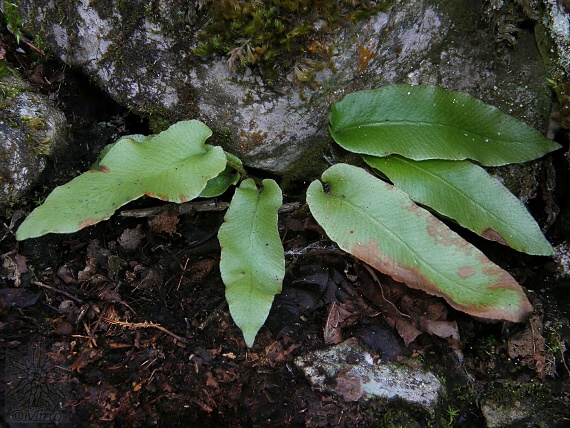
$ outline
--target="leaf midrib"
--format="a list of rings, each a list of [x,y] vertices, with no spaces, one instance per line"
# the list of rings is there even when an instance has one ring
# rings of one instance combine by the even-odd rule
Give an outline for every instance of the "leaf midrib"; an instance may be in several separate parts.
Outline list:
[[[406,126],[416,126],[440,128],[448,128],[460,133],[474,135],[482,139],[489,139],[485,142],[491,143],[496,141],[516,143],[520,141],[518,139],[514,140],[505,138],[499,139],[473,130],[462,128],[445,123],[420,121],[404,120],[382,120],[384,121],[367,122],[363,122],[355,125],[339,127],[335,130],[333,125],[333,132],[342,134],[343,132],[350,131],[364,127],[376,128],[377,127],[385,128],[399,126],[397,127]]]
[[[249,224],[248,232],[247,236],[250,237],[248,244],[248,255],[253,258],[255,253],[254,248],[254,236],[257,236],[258,231],[255,225],[259,210],[260,196],[258,189],[257,192],[257,200],[254,207]],[[252,303],[252,296],[254,296],[254,288],[253,283],[257,280],[252,264],[252,268],[248,276],[248,298],[243,300]],[[251,310],[253,308],[249,305],[248,305]]]
[[[456,191],[482,210],[490,214],[497,222],[501,224],[508,229],[508,223],[506,222],[492,211],[487,210],[484,206],[479,203],[474,199],[471,198],[459,188],[439,175],[428,169],[423,169],[411,162],[407,162],[407,160],[403,158],[402,161],[419,170],[424,172],[433,177],[445,185],[447,185]]]
[[[462,284],[458,283],[455,278],[451,279],[446,272],[442,272],[438,270],[425,260],[423,257],[401,238],[396,234],[395,234],[376,218],[369,215],[366,210],[359,205],[353,203],[348,200],[335,195],[332,195],[342,203],[344,203],[355,209],[355,211],[360,212],[365,214],[366,218],[371,219],[374,224],[378,224],[385,232],[398,239],[396,240],[405,246],[414,257],[423,262],[423,266],[427,266],[432,272],[442,276],[460,288],[466,288],[461,286]],[[478,289],[469,288],[473,293],[486,294],[482,291],[476,290]],[[454,293],[445,295],[457,302],[453,297]]]

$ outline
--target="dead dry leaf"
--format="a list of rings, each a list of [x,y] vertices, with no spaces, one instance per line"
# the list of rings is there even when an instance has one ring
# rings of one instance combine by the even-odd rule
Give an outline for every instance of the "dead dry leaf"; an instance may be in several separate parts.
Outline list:
[[[215,268],[218,263],[215,259],[203,259],[197,261],[193,264],[191,268],[190,281],[193,282],[199,283],[203,282],[213,269]]]
[[[507,350],[509,357],[519,359],[521,364],[527,367],[533,368],[537,373],[546,376],[555,376],[555,366],[546,364],[546,359],[547,355],[545,338],[542,336],[543,330],[543,319],[544,313],[542,305],[539,301],[533,302],[535,310],[528,320],[525,329],[510,337],[507,344]]]
[[[118,243],[127,251],[132,252],[136,250],[139,246],[141,242],[145,235],[141,230],[141,226],[140,224],[134,229],[125,229],[124,231],[118,239]]]
[[[152,231],[156,233],[166,233],[170,235],[174,234],[176,231],[176,227],[179,222],[179,219],[177,214],[173,207],[169,206],[166,210],[163,211],[159,214],[149,219],[149,225]]]
[[[324,340],[326,344],[337,344],[342,342],[342,329],[354,325],[358,319],[364,318],[368,316],[372,316],[377,314],[362,298],[354,295],[347,295],[344,302],[333,302],[329,307],[329,311],[324,329]]]
[[[23,308],[28,307],[33,305],[38,301],[39,295],[31,293],[31,292],[25,289],[13,288],[7,288],[3,289],[0,289],[0,309],[14,306],[15,307]]]
[[[350,372],[351,367],[347,367],[339,372],[336,377],[336,383],[335,392],[340,396],[347,401],[358,401],[362,397],[363,393],[361,386],[361,382],[358,375]]]
[[[388,324],[395,327],[407,346],[412,342],[423,332],[447,339],[459,340],[459,332],[456,322],[447,320],[448,311],[443,302],[439,299],[416,290],[410,290],[385,275],[375,273],[374,277],[361,275],[362,279],[362,294],[380,308]]]
[[[341,308],[341,306],[334,301],[329,307],[329,311],[324,329],[324,340],[326,344],[338,344],[342,341],[341,323],[351,314],[345,309]]]
[[[2,265],[2,270],[0,273],[0,278],[5,278],[9,280],[14,282],[15,287],[21,287],[21,275],[27,272],[26,257],[18,254],[9,253],[2,255],[3,262]]]
[[[87,348],[82,351],[71,365],[70,368],[73,371],[79,371],[91,363],[95,362],[102,358],[104,352],[100,349],[93,349]]]
[[[394,326],[398,332],[400,336],[404,341],[406,347],[417,338],[422,332],[414,326],[412,322],[408,321],[408,319],[396,314],[392,314],[390,315],[385,315],[385,318],[389,325]]]

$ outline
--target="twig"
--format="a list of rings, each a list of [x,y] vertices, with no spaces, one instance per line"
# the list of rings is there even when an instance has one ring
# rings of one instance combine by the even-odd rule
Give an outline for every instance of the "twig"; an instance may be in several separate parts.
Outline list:
[[[88,329],[86,326],[86,329],[89,334],[88,346],[90,346],[90,348],[93,343],[94,348],[98,346],[95,340],[95,334],[98,329],[100,325],[102,320],[104,319],[104,315],[108,309],[108,305],[107,304],[103,306],[103,309],[96,322],[93,328]]]
[[[38,48],[28,39],[24,36],[20,35],[20,41],[27,45],[29,47],[36,52],[41,55],[45,57],[46,55],[44,51]]]
[[[378,285],[380,289],[381,295],[384,301],[385,301],[391,305],[401,316],[406,317],[411,319],[411,316],[407,314],[402,313],[395,305],[395,304],[386,298],[384,294],[382,285],[377,276],[374,272],[371,267],[369,267],[366,263],[362,263],[362,264],[373,278]]]
[[[313,255],[321,253],[343,253],[336,244],[322,241],[318,241],[310,244],[305,247],[301,248],[296,248],[289,250],[285,252],[285,257],[290,257],[301,256],[310,253]]]
[[[180,277],[176,291],[178,292],[181,286],[184,275],[186,271],[187,266],[189,261],[189,257],[186,256],[185,259],[186,259],[182,270],[183,270],[183,274]]]
[[[31,283],[37,286],[51,290],[64,296],[78,303],[83,303],[83,301],[64,291],[53,287],[42,283],[38,281],[32,280]]]
[[[121,211],[120,214],[123,217],[138,217],[138,218],[155,216],[170,208],[174,210],[177,215],[190,214],[197,212],[218,211],[222,211],[228,208],[229,203],[225,202],[205,201],[193,201],[180,204],[167,204],[154,207]]]
[[[292,202],[290,203],[286,203],[281,206],[278,211],[279,214],[284,214],[293,212],[297,210],[301,207],[301,203],[299,202]]]
[[[125,327],[136,329],[141,328],[156,328],[180,342],[185,343],[187,342],[186,339],[175,334],[160,325],[151,322],[133,323],[120,321],[116,321],[108,318],[103,318],[103,320],[111,324],[119,325]]]
[[[219,202],[208,200],[210,201],[192,201],[179,204],[174,204],[172,203],[153,207],[129,210],[124,210],[120,212],[120,216],[125,217],[135,217],[139,218],[155,216],[168,209],[173,209],[177,215],[192,214],[196,212],[203,212],[224,211],[229,207],[229,202]],[[279,210],[279,214],[283,214],[292,212],[299,208],[301,204],[297,202],[282,204]]]

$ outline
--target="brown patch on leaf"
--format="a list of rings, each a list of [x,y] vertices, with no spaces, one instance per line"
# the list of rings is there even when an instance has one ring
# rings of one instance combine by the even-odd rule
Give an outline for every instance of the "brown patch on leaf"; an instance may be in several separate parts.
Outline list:
[[[411,201],[403,201],[402,203],[402,207],[406,210],[410,212],[414,213],[419,217],[423,217],[425,212],[424,211],[420,206]]]
[[[475,274],[475,270],[470,266],[464,266],[459,269],[458,273],[461,278],[466,278],[471,276]]]
[[[429,224],[427,228],[429,235],[433,237],[436,242],[448,247],[451,246],[455,247],[468,255],[472,252],[471,248],[466,240],[457,235],[442,222],[430,213],[426,218],[426,220]]]
[[[145,192],[145,195],[153,198],[163,200],[163,201],[167,201],[168,200],[168,196],[166,195],[156,194],[152,192]]]
[[[105,173],[109,173],[110,171],[111,170],[107,167],[103,165],[98,165],[100,166],[96,169],[89,170],[89,172],[98,173],[100,172]]]
[[[487,228],[481,235],[485,239],[493,241],[498,242],[504,245],[508,245],[508,244],[501,234],[491,228]]]
[[[507,272],[491,262],[487,257],[482,254],[479,257],[483,267],[483,271],[486,275],[495,277],[495,282],[487,287],[490,290],[506,289],[517,292],[520,297],[520,303],[509,311],[505,310],[498,313],[491,313],[485,318],[501,321],[505,321],[520,322],[525,321],[532,312],[533,308],[521,287],[515,279]]]
[[[498,307],[479,305],[466,305],[462,306],[456,305],[452,302],[449,302],[452,307],[465,312],[475,317],[492,321],[501,321],[522,322],[526,320],[533,310],[532,306],[521,287],[509,273],[496,266],[491,266],[492,262],[482,255],[486,261],[483,270],[488,276],[495,276],[495,282],[486,287],[489,291],[496,291],[502,290],[516,292],[519,299],[516,303],[514,294],[512,298],[513,303],[503,307]]]
[[[442,292],[438,285],[420,272],[418,268],[405,265],[381,254],[378,244],[372,240],[366,244],[353,245],[350,251],[354,256],[380,271],[392,277],[396,281],[405,283],[409,287],[421,290],[432,295],[444,298],[453,308],[479,318],[492,321],[504,321],[521,322],[525,320],[532,311],[532,307],[521,287],[512,276],[493,263],[482,253],[478,255],[484,273],[495,281],[486,288],[490,290],[505,289],[516,292],[520,300],[506,307],[487,306],[480,304],[458,303]],[[349,248],[349,246],[345,244],[345,248]],[[513,300],[517,297],[513,296]]]
[[[483,273],[488,276],[501,276],[506,272],[498,266],[490,261],[485,255],[481,253],[477,257],[480,264],[481,264]],[[505,277],[505,282],[509,283],[510,281]]]
[[[101,220],[89,219],[84,221],[80,223],[80,229],[82,229],[93,225],[99,222]]]
[[[371,241],[364,245],[354,245],[350,252],[359,259],[372,266],[381,272],[391,276],[394,280],[404,283],[410,287],[422,290],[433,295],[442,296],[441,292],[436,284],[420,272],[417,268],[406,266],[388,257],[382,255],[376,242]]]

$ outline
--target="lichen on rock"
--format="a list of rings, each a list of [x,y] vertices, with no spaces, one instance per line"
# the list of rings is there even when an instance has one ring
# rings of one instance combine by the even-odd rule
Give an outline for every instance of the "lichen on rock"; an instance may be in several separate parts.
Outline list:
[[[55,107],[47,97],[35,91],[21,79],[13,76],[1,77],[2,85],[13,88],[19,88],[13,97],[5,97],[2,101],[2,107],[0,111],[0,164],[0,212],[5,213],[29,191],[45,168],[47,158],[65,147],[67,140],[68,125],[63,113]]]

